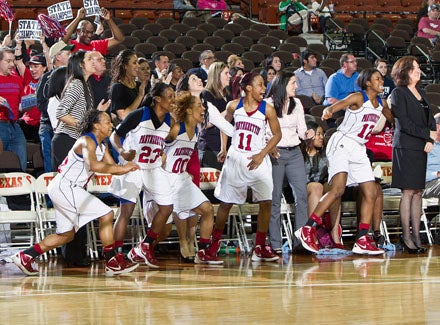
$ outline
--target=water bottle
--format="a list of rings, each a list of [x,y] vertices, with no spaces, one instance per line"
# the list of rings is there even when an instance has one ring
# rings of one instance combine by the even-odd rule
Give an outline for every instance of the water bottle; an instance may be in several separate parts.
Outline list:
[[[240,253],[240,249],[238,247],[232,246],[222,246],[220,249],[219,254],[222,255],[235,255]]]

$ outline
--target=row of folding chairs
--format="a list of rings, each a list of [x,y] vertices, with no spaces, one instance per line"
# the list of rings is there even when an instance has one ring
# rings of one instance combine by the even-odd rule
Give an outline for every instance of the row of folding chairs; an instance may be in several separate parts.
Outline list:
[[[56,175],[56,173],[45,173],[41,175],[36,179],[30,174],[19,172],[12,172],[0,174],[0,197],[13,197],[21,196],[22,204],[18,209],[10,210],[5,208],[0,211],[0,223],[3,227],[3,234],[1,238],[2,243],[11,248],[26,248],[41,240],[56,231],[55,224],[55,211],[49,202],[47,194],[47,187],[50,182]],[[145,236],[145,226],[140,207],[140,199],[139,203],[132,217],[131,222],[130,236],[124,240],[133,245]],[[108,187],[111,182],[111,175],[107,174],[95,174],[87,185],[87,190],[98,195],[108,193]],[[98,259],[98,249],[100,245],[100,241],[97,235],[97,224],[94,222],[88,224],[87,239],[88,253],[92,259]],[[14,236],[10,226],[12,224],[19,224],[20,236]],[[57,255],[56,250],[53,250],[43,255],[44,260],[51,255]],[[115,215],[117,215],[118,207],[114,206]]]

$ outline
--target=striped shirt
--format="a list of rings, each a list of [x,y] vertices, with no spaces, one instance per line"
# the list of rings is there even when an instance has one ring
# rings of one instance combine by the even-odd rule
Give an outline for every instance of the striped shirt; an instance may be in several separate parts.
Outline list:
[[[67,86],[67,87],[56,111],[56,118],[58,119],[69,114],[75,119],[79,122],[81,121],[87,109],[87,104],[84,90],[82,82],[78,79],[73,79]],[[57,133],[63,133],[69,136],[74,139],[78,139],[80,136],[79,130],[76,127],[68,125],[60,120],[54,132]]]

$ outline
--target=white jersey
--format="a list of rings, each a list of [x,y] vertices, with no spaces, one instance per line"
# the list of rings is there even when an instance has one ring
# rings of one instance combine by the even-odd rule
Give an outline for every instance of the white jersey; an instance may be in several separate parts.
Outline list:
[[[61,179],[69,181],[73,185],[81,187],[85,186],[90,178],[94,173],[90,170],[90,166],[88,166],[84,160],[82,155],[78,155],[72,148],[62,163],[58,168],[58,173],[61,174]],[[95,152],[97,160],[100,161],[103,159],[105,151],[105,143],[98,144],[95,136],[91,133],[87,133],[82,136],[87,136],[94,140],[96,144],[96,148]]]
[[[361,91],[364,98],[364,103],[360,109],[354,110],[347,109],[344,117],[343,121],[337,129],[340,132],[344,135],[361,144],[365,144],[368,140],[374,127],[379,119],[382,111],[382,100],[378,97],[379,106],[375,108],[364,91]]]
[[[262,101],[254,112],[246,112],[243,106],[243,98],[241,98],[234,113],[234,133],[232,139],[232,147],[239,152],[247,152],[260,151],[265,148],[266,144],[265,138],[266,130],[266,102]]]
[[[186,171],[188,162],[193,152],[198,139],[198,130],[196,127],[196,131],[192,139],[189,139],[188,135],[186,131],[185,125],[182,121],[180,124],[180,130],[178,135],[176,139],[170,143],[166,143],[164,151],[165,151],[167,157],[164,169],[169,172],[176,173],[182,173]]]
[[[162,124],[156,128],[153,120],[152,111],[147,106],[130,113],[119,126],[116,132],[121,137],[125,137],[124,148],[136,150],[136,156],[133,161],[138,164],[140,169],[153,169],[161,166],[162,164],[161,154],[164,147],[166,137],[170,131],[171,117],[169,113],[167,113]]]

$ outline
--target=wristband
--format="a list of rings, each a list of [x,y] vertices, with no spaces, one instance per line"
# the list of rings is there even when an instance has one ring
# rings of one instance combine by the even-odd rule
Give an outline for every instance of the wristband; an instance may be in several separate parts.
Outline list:
[[[21,60],[23,59],[23,55],[15,55],[15,60],[18,60],[16,61]]]

